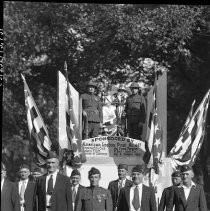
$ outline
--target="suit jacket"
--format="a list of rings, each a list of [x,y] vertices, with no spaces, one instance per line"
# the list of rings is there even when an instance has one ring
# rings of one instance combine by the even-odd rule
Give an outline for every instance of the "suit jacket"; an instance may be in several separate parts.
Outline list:
[[[79,185],[76,196],[75,202],[74,211],[76,210],[78,204],[80,192],[81,192],[81,189],[85,188],[85,187],[79,184]],[[71,190],[70,188],[71,191],[71,195],[72,193],[72,186],[71,184]]]
[[[207,207],[206,200],[203,188],[200,185],[196,184],[196,186],[191,188],[190,193],[187,200],[186,200],[183,187],[174,187],[174,194],[173,201],[173,205],[175,205],[175,211],[207,211]],[[173,207],[174,206],[171,206],[171,211]]]
[[[142,187],[142,192],[141,207],[141,211],[157,211],[156,203],[155,194],[153,189],[144,185]],[[121,189],[119,197],[119,203],[117,211],[129,211],[130,199],[130,188],[132,187],[126,187]]]
[[[173,196],[174,186],[170,186],[170,187],[165,188],[163,191],[160,202],[158,209],[158,211],[164,211],[166,207],[166,211],[170,210],[171,208],[169,207],[172,200],[173,200]]]
[[[14,183],[10,182],[10,181],[5,179],[3,185],[1,193],[1,211],[20,211],[20,206],[18,190],[15,185]]]
[[[27,187],[26,187],[24,195],[25,205],[25,211],[33,211],[35,204],[35,183],[31,181],[28,181]],[[15,183],[17,190],[19,190],[19,182],[17,182]]]
[[[55,187],[54,185],[53,193],[51,197],[51,203],[52,203],[51,207],[51,211],[73,211],[72,202],[72,198],[70,186],[70,181],[69,177],[63,175],[59,173],[58,173],[56,178]],[[38,211],[46,211],[46,176],[48,175],[44,175],[38,178],[37,177],[36,186],[36,192],[38,203]]]
[[[118,199],[118,181],[120,180],[116,179],[118,180],[111,181],[109,184],[108,189],[110,190],[112,198],[113,204],[113,210],[117,207]],[[127,179],[126,178],[125,187],[128,187],[132,186],[133,182]]]

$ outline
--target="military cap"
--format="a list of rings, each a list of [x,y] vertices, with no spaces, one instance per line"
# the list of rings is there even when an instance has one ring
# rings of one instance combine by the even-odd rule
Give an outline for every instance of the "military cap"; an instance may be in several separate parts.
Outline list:
[[[51,151],[49,151],[47,157],[47,159],[56,158],[58,159],[58,157],[56,153],[57,152]]]
[[[1,169],[2,171],[6,171],[6,165],[5,167],[4,163],[1,162]]]
[[[79,175],[81,175],[79,171],[76,169],[74,169],[71,173],[71,177],[77,175],[81,176]]]
[[[172,173],[171,177],[181,177],[181,175],[180,171],[176,171]]]
[[[26,164],[22,164],[21,166],[20,164],[19,170],[24,169],[24,168],[30,170],[29,166]]]
[[[118,167],[118,169],[123,169],[128,170],[128,166],[125,164],[119,164]]]
[[[101,174],[99,170],[94,167],[92,167],[88,173],[90,178],[91,175],[97,174]]]
[[[37,167],[35,168],[34,168],[33,172],[35,172],[42,173],[41,169]]]
[[[89,81],[87,84],[87,86],[92,86],[96,88],[97,88],[97,86],[93,81]]]
[[[133,82],[130,86],[130,88],[140,88],[139,84],[137,82]]]
[[[143,165],[135,165],[137,166],[133,167],[132,172],[136,172],[143,173],[143,169],[144,169]]]
[[[125,86],[126,85],[121,84],[118,89],[118,91],[122,90],[128,92],[128,91]]]
[[[180,167],[180,172],[182,173],[193,169],[192,168],[190,165],[184,165]]]

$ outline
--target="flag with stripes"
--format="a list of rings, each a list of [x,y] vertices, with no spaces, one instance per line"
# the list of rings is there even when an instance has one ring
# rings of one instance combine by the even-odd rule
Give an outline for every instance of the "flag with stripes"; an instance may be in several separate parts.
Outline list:
[[[49,137],[47,127],[46,129],[45,125],[33,98],[29,88],[23,75],[21,74],[24,84],[25,102],[27,114],[27,119],[29,132],[32,143],[33,148],[36,158],[36,164],[41,166],[45,164],[46,162],[45,160],[51,148],[52,143]]]
[[[153,91],[153,105],[151,110],[150,113],[148,126],[150,131],[148,139],[146,148],[147,150],[146,155],[144,160],[147,164],[147,167],[150,168],[154,169],[155,173],[158,174],[159,174],[159,165],[161,161],[163,145],[162,140],[163,131],[162,130],[158,113],[157,106],[157,85],[155,81],[155,85]]]
[[[192,166],[194,163],[202,145],[204,136],[205,134],[205,124],[210,95],[210,90],[208,90],[202,101],[193,115],[190,120],[187,126],[181,133],[175,145],[171,150],[169,155],[171,159],[172,166],[174,169],[178,167],[178,165],[183,165],[187,164]]]
[[[191,106],[190,112],[189,113],[186,119],[183,127],[180,133],[179,138],[182,134],[183,136],[183,133],[187,127],[191,119],[193,114],[193,110],[195,102],[195,100],[194,100]]]
[[[66,132],[68,140],[68,145],[70,150],[72,150],[73,154],[73,163],[77,165],[81,165],[80,164],[85,162],[86,160],[86,158],[84,150],[82,145],[81,136],[80,136],[78,128],[76,126],[76,118],[73,107],[73,100],[71,92],[70,84],[68,79],[67,66],[66,61],[64,67],[66,74],[66,84],[67,82],[66,91],[65,106],[66,126]]]

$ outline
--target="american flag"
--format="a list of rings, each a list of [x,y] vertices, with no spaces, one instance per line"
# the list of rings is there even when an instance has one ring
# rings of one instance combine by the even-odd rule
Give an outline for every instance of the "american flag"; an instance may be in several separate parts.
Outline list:
[[[65,61],[64,68],[64,69],[66,73],[66,80],[67,84],[66,89],[66,99],[65,103],[66,121],[66,131],[69,145],[69,149],[72,150],[73,154],[73,163],[78,164],[84,163],[86,161],[86,157],[84,151],[81,141],[79,130],[76,129],[75,124],[76,126],[75,119],[76,118],[75,116],[73,108],[73,101],[71,93],[70,85],[69,83],[67,69],[67,65]]]
[[[195,100],[194,100],[191,106],[190,112],[189,113],[186,119],[183,127],[180,133],[179,138],[182,134],[183,136],[183,133],[187,127],[191,119],[193,114],[193,110],[195,102]]]
[[[183,165],[187,164],[192,166],[193,165],[202,145],[204,136],[205,134],[205,124],[206,118],[209,102],[210,94],[210,90],[208,90],[202,101],[193,115],[190,120],[186,128],[181,133],[175,145],[171,150],[169,154],[171,158],[172,167],[175,169],[179,166],[177,165]]]
[[[159,118],[157,108],[157,86],[156,81],[154,86],[153,93],[153,105],[150,114],[148,128],[149,126],[150,132],[149,137],[147,143],[147,159],[144,161],[147,163],[147,167],[149,168],[153,168],[154,169],[156,174],[159,174],[159,165],[161,161],[162,153],[163,146],[162,139],[163,134]]]
[[[49,137],[47,127],[46,129],[45,125],[33,98],[29,88],[26,82],[25,77],[21,74],[24,84],[25,102],[27,113],[27,118],[28,126],[30,137],[32,141],[33,147],[36,157],[36,164],[41,166],[45,164],[46,162],[45,160],[51,148],[52,143]]]

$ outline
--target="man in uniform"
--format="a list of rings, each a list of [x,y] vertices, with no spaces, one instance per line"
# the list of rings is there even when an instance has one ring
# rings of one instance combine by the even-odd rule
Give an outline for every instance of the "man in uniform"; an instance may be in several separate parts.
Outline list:
[[[76,169],[74,169],[71,173],[70,179],[71,183],[71,187],[72,199],[73,210],[76,210],[79,198],[79,195],[82,188],[86,188],[85,187],[79,184],[80,180],[81,180],[81,176],[80,172]]]
[[[146,117],[146,105],[145,100],[143,96],[139,94],[140,88],[138,83],[134,82],[133,82],[130,87],[132,94],[127,98],[126,103],[125,110],[127,121],[127,127],[128,133],[130,138],[139,139],[143,137],[141,137],[143,130],[143,125],[145,121]]]
[[[118,167],[118,179],[110,182],[108,188],[110,191],[112,196],[113,206],[113,211],[117,211],[118,199],[120,191],[123,187],[128,187],[132,186],[132,181],[128,180],[126,177],[128,172],[128,168],[126,164],[119,164]]]
[[[2,162],[1,164],[1,210],[4,211],[20,211],[20,204],[18,190],[14,184],[8,180],[6,178],[6,168],[4,164]]]
[[[81,190],[78,203],[76,210],[77,211],[112,211],[113,208],[111,195],[110,191],[101,187],[99,187],[99,181],[101,177],[101,174],[99,170],[93,167],[93,168],[90,169],[89,174],[90,186]]]
[[[96,137],[99,135],[100,129],[103,125],[103,121],[102,106],[101,101],[99,97],[95,95],[96,84],[90,81],[87,85],[88,93],[86,93],[81,95],[82,103],[83,115],[83,119],[86,119],[85,123],[85,127],[83,129],[83,134],[85,134],[84,138],[89,138]]]
[[[30,173],[30,169],[28,165],[24,164],[22,164],[19,169],[19,171],[20,181],[15,183],[18,190],[19,190],[20,202],[20,207],[21,211],[32,211],[36,205],[35,202],[35,184],[34,182],[29,180]]]
[[[133,183],[131,187],[125,187],[121,189],[119,197],[119,202],[117,211],[142,211],[140,210],[147,211],[157,211],[155,196],[155,192],[154,192],[153,188],[145,186],[142,182],[143,180],[143,165],[136,165],[132,170],[132,179]]]
[[[159,206],[158,210],[160,211],[164,211],[166,207],[166,211],[171,209],[169,208],[168,210],[168,205],[170,202],[170,201],[173,197],[173,192],[174,187],[178,187],[181,186],[182,182],[181,175],[180,171],[177,171],[173,172],[171,176],[172,178],[172,183],[173,185],[164,189],[162,195]]]
[[[194,173],[191,166],[187,165],[183,165],[180,169],[183,183],[181,187],[174,187],[174,191],[173,198],[174,199],[170,200],[169,208],[171,211],[174,205],[175,205],[175,211],[207,211],[207,207],[206,200],[203,188],[202,186],[193,182],[192,179],[194,177]]]
[[[46,161],[47,174],[37,178],[36,185],[36,192],[38,204],[38,211],[73,211],[71,190],[70,181],[69,177],[63,175],[58,172],[59,162],[58,157],[55,152],[49,152]]]

